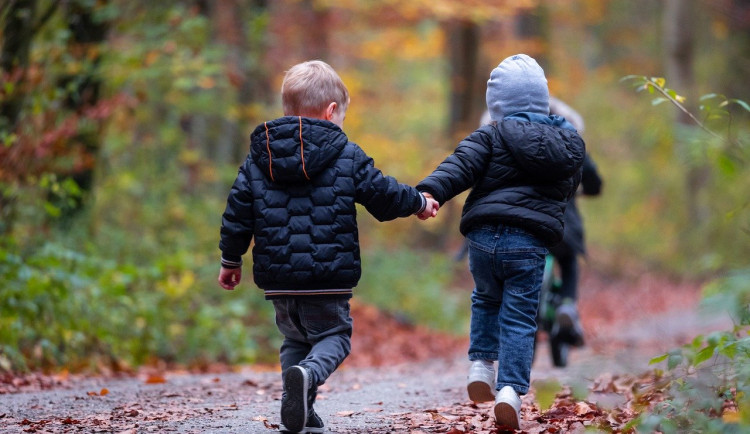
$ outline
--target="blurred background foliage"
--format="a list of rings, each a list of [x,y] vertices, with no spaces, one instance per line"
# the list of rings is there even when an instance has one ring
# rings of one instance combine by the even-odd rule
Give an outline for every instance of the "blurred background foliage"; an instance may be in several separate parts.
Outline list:
[[[588,266],[623,274],[634,258],[653,269],[696,279],[750,266],[750,213],[749,116],[733,106],[722,117],[704,119],[738,144],[729,146],[680,118],[673,108],[657,107],[619,79],[630,74],[666,77],[668,85],[687,97],[687,106],[703,114],[698,96],[712,92],[750,101],[750,7],[745,0],[698,1],[598,0],[517,1],[441,0],[399,2],[383,0],[247,0],[158,2],[139,0],[6,0],[0,4],[0,141],[0,370],[37,369],[63,365],[82,369],[125,368],[157,359],[194,365],[276,360],[277,339],[270,306],[251,282],[250,266],[240,289],[228,293],[218,288],[218,230],[227,192],[247,151],[249,133],[259,122],[281,116],[279,89],[285,69],[301,61],[319,57],[337,69],[352,94],[344,131],[370,154],[384,172],[413,185],[424,177],[477,125],[484,106],[485,83],[491,69],[506,56],[523,51],[537,58],[547,73],[552,93],[580,111],[586,123],[584,139],[606,182],[601,198],[581,201],[590,247]],[[443,207],[439,219],[423,222],[411,218],[381,225],[364,212],[360,213],[364,274],[356,296],[435,329],[464,333],[470,284],[454,277],[466,265],[453,260],[463,241],[457,229],[464,195]]]

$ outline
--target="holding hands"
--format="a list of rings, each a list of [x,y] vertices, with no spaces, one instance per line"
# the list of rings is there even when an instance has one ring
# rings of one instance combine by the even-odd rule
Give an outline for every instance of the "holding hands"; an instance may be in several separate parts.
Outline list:
[[[435,200],[431,194],[422,192],[422,194],[426,200],[426,207],[422,212],[417,215],[420,220],[426,220],[431,217],[435,218],[440,207],[439,203]]]

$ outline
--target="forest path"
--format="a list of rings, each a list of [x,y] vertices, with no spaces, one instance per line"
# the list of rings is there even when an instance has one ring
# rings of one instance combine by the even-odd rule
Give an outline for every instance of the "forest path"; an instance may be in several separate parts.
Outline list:
[[[37,432],[104,432],[127,433],[165,432],[186,433],[266,433],[278,430],[281,381],[277,370],[250,366],[235,372],[212,374],[173,372],[124,378],[70,378],[47,390],[32,390],[0,395],[0,433]],[[492,404],[472,405],[465,394],[465,379],[468,363],[464,355],[465,341],[447,343],[443,352],[438,339],[426,350],[434,353],[409,362],[400,361],[397,348],[372,344],[370,353],[385,351],[377,360],[393,359],[396,364],[368,367],[357,362],[347,363],[322,386],[316,406],[330,433],[384,433],[471,432],[484,433],[497,432],[487,417]],[[630,281],[606,279],[587,273],[582,280],[582,288],[593,288],[580,303],[587,335],[587,347],[571,351],[569,368],[552,368],[546,344],[542,343],[532,373],[532,382],[553,380],[565,385],[589,387],[602,377],[611,379],[623,374],[638,374],[649,369],[648,363],[651,358],[687,342],[696,335],[730,327],[728,320],[698,313],[699,285],[675,282],[644,274]],[[524,397],[524,432],[540,432],[545,427],[533,417],[534,393]],[[422,334],[404,339],[419,348]]]

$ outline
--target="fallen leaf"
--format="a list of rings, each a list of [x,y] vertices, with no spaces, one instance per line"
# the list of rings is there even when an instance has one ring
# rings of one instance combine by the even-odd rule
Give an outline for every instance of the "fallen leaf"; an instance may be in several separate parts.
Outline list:
[[[582,416],[592,412],[594,411],[591,407],[590,405],[585,402],[581,401],[582,402],[577,402],[575,406],[575,411],[578,416]]]
[[[356,412],[352,411],[341,411],[336,413],[339,416],[345,417],[349,417],[353,415]]]
[[[738,424],[741,420],[741,416],[739,412],[735,410],[726,410],[722,416],[722,418],[723,422],[729,424]]]
[[[144,383],[149,384],[159,384],[166,383],[166,379],[163,376],[159,375],[149,375]]]

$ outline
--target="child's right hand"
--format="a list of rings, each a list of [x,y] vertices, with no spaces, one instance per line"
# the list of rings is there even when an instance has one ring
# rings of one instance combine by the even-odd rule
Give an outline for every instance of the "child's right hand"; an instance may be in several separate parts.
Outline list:
[[[237,284],[239,284],[241,277],[241,268],[236,268],[230,269],[222,267],[219,274],[218,281],[221,287],[227,290],[233,290]]]
[[[439,203],[435,200],[431,194],[427,193],[422,193],[426,200],[426,206],[424,210],[418,215],[418,219],[425,220],[431,217],[436,217],[438,211],[440,207]]]

